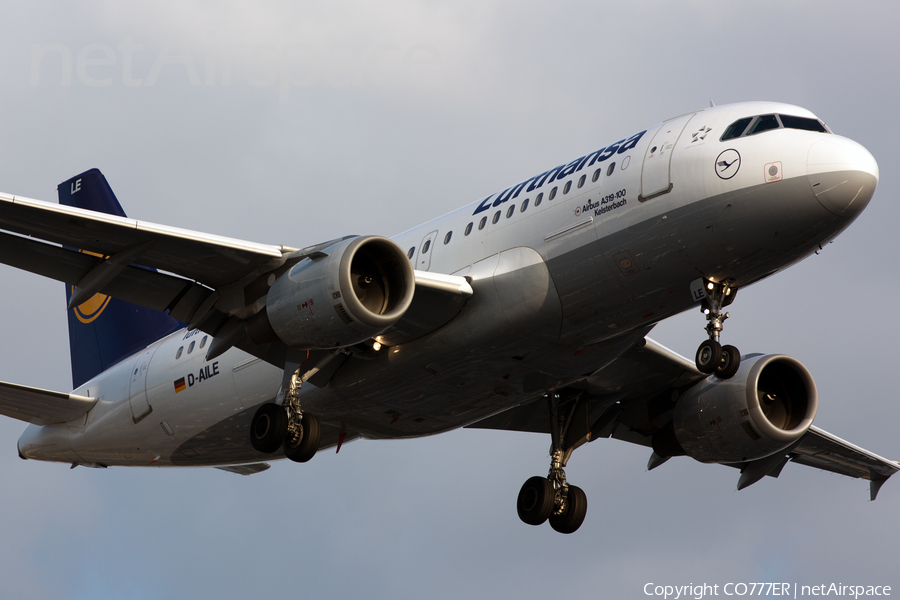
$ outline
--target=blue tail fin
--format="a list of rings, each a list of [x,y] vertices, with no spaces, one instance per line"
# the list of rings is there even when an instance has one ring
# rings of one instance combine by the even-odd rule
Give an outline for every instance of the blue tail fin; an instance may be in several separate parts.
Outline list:
[[[68,322],[73,381],[73,387],[77,387],[111,366],[184,325],[165,314],[98,293],[82,304],[68,311]],[[96,169],[92,169],[58,185],[59,204],[125,217],[125,213],[102,173]],[[73,286],[66,285],[66,301],[71,297]]]

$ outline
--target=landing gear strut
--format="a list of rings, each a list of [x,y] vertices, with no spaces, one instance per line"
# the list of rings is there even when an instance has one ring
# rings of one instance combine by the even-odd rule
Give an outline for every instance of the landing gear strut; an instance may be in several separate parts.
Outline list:
[[[547,478],[536,476],[527,480],[520,490],[517,500],[517,511],[521,521],[531,525],[540,525],[549,520],[551,527],[560,533],[569,534],[577,530],[583,522],[587,512],[587,499],[585,493],[578,487],[567,483],[564,469],[575,447],[565,447],[566,436],[579,402],[580,395],[569,400],[570,406],[564,406],[565,401],[556,393],[548,395],[548,407],[550,412],[551,434],[551,465]],[[560,411],[561,407],[569,410]]]
[[[735,375],[740,365],[740,352],[736,347],[729,345],[722,346],[719,341],[724,322],[731,315],[727,312],[723,313],[722,309],[732,303],[737,293],[736,288],[731,287],[731,281],[717,282],[706,280],[704,289],[706,296],[701,303],[701,309],[706,316],[708,322],[706,328],[709,339],[700,344],[695,357],[696,368],[703,373],[714,374],[721,379],[729,379]]]
[[[321,437],[320,423],[315,415],[303,412],[300,407],[299,394],[302,381],[299,367],[291,376],[289,389],[285,392],[283,406],[272,403],[263,404],[257,411],[251,423],[251,443],[255,450],[266,453],[273,453],[282,447],[287,458],[296,462],[307,462],[314,456],[318,449]]]
[[[289,388],[286,392],[284,398],[284,404],[288,414],[288,422],[286,434],[283,444],[285,455],[294,462],[307,462],[314,456],[318,449],[321,436],[321,429],[318,419],[312,414],[304,413],[301,409],[299,399],[299,391],[302,383],[299,367],[292,375]]]

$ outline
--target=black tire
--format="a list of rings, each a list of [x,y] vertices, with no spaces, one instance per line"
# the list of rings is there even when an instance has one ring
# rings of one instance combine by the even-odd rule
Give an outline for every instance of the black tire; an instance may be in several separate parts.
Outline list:
[[[260,452],[270,454],[275,452],[282,446],[287,430],[288,421],[286,412],[284,408],[273,403],[267,403],[260,406],[251,421],[250,434],[252,448]]]
[[[701,373],[710,374],[714,372],[721,361],[722,348],[720,344],[713,340],[705,340],[698,348],[695,358],[695,363],[697,368]]]
[[[517,510],[519,517],[524,523],[535,526],[543,524],[550,516],[553,510],[554,502],[554,492],[552,484],[546,477],[535,476],[527,480],[522,486],[517,499]]]
[[[549,517],[551,527],[557,532],[565,534],[570,534],[576,531],[582,524],[585,518],[587,509],[587,500],[586,495],[581,488],[571,485],[568,488],[568,495],[566,505],[566,509],[559,515],[554,514]]]
[[[316,453],[319,447],[321,436],[321,427],[318,418],[314,415],[307,413],[303,413],[303,417],[301,422],[302,428],[302,434],[301,438],[296,446],[292,445],[289,437],[285,437],[283,445],[285,456],[295,462],[305,463],[311,459]]]
[[[715,373],[718,378],[724,380],[732,378],[737,372],[740,366],[741,358],[739,350],[735,347],[731,345],[726,345],[722,347],[722,353],[719,365],[717,367]]]

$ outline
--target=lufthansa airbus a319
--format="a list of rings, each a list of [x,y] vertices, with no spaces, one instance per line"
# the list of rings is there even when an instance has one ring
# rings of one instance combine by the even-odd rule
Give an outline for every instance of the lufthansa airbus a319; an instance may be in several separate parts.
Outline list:
[[[66,283],[73,389],[70,394],[0,382],[0,413],[30,423],[17,444],[21,458],[91,466],[210,466],[246,475],[264,471],[272,458],[306,462],[319,450],[359,439],[423,437],[462,427],[547,433],[550,440],[549,473],[526,480],[516,500],[520,520],[570,534],[582,526],[588,506],[584,491],[566,480],[565,466],[575,448],[606,436],[648,447],[651,470],[675,455],[737,468],[739,489],[780,473],[788,461],[869,480],[871,499],[900,466],[813,426],[819,399],[813,377],[798,360],[779,354],[743,353],[722,341],[725,319],[738,291],[805,258],[850,225],[871,200],[878,182],[878,164],[862,145],[834,133],[809,110],[781,103],[753,102],[714,107],[672,118],[531,177],[395,237],[351,236],[300,248],[259,244],[127,218],[102,173],[92,169],[59,185],[59,205],[0,193],[0,262]],[[691,361],[647,338],[655,323],[677,313],[700,308],[708,331]]]

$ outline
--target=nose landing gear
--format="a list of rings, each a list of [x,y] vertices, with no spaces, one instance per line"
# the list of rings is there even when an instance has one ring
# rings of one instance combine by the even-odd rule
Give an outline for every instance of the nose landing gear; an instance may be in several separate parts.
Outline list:
[[[729,345],[722,346],[719,341],[724,322],[731,315],[727,312],[723,313],[722,309],[732,303],[738,290],[732,287],[730,281],[716,282],[705,280],[705,297],[702,301],[701,308],[707,319],[706,329],[709,339],[700,344],[695,356],[695,363],[698,370],[703,373],[714,374],[721,379],[729,379],[735,375],[740,365],[740,352],[736,347]]]

